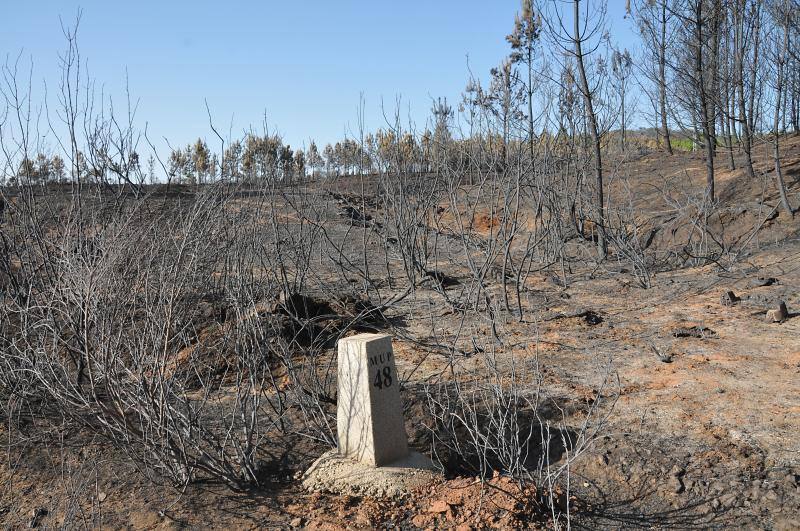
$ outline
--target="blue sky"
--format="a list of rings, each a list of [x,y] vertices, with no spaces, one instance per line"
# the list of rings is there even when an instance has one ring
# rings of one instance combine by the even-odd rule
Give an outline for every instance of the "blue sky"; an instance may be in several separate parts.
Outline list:
[[[397,97],[403,97],[402,117],[409,117],[422,129],[433,98],[441,96],[456,104],[468,77],[468,67],[481,78],[509,52],[504,37],[511,30],[519,0],[403,1],[364,0],[308,1],[136,1],[6,0],[0,10],[0,54],[13,60],[22,50],[24,60],[34,59],[33,78],[39,92],[45,80],[52,94],[59,79],[57,55],[65,46],[58,17],[71,24],[80,6],[83,12],[78,41],[92,77],[120,102],[127,72],[132,95],[139,100],[138,122],[142,127],[146,121],[152,138],[167,137],[173,145],[184,145],[199,136],[212,141],[204,101],[208,99],[217,127],[237,138],[250,126],[260,129],[263,116],[293,146],[303,145],[312,137],[322,144],[356,131],[360,93],[364,95],[366,128],[382,127],[381,100],[391,110]],[[630,31],[622,0],[610,0],[609,19],[615,39],[630,43]]]

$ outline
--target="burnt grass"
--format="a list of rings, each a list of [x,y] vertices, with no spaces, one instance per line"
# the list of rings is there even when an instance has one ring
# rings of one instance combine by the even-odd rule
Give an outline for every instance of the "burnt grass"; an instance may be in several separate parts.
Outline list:
[[[628,264],[616,257],[598,265],[577,258],[562,266],[536,271],[521,288],[522,318],[512,313],[497,316],[494,323],[461,307],[469,297],[470,270],[456,251],[444,252],[419,274],[418,284],[407,294],[396,253],[391,255],[393,275],[380,274],[396,240],[384,225],[385,205],[375,178],[343,178],[333,193],[327,183],[308,184],[304,193],[318,195],[330,239],[368,241],[371,279],[365,280],[348,268],[314,271],[315,278],[302,293],[264,296],[263,322],[297,350],[312,348],[321,361],[333,359],[337,337],[364,330],[393,334],[411,447],[430,455],[436,427],[425,389],[452,386],[456,365],[462,376],[477,374],[488,352],[500,363],[536,363],[538,374],[527,374],[526,384],[542,388],[537,411],[524,411],[523,426],[541,429],[540,419],[550,420],[561,429],[551,434],[547,451],[538,442],[527,449],[533,469],[544,453],[550,466],[566,463],[588,411],[605,422],[571,465],[569,503],[571,524],[580,528],[744,528],[789,529],[800,527],[800,317],[800,216],[792,220],[782,212],[764,224],[759,237],[744,245],[737,261],[725,264],[678,259],[655,267],[650,289],[641,287]],[[8,449],[0,467],[0,524],[7,527],[75,525],[142,528],[173,527],[283,527],[298,525],[320,528],[399,526],[530,526],[547,525],[547,513],[488,505],[474,514],[454,503],[450,512],[431,512],[432,500],[423,493],[404,500],[369,500],[303,491],[298,477],[327,447],[302,435],[276,437],[262,451],[259,488],[237,494],[212,481],[200,481],[177,490],[133,466],[123,453],[84,428],[68,423],[41,431],[35,415],[14,434],[4,422],[0,434]],[[762,198],[738,172],[720,178],[727,234],[739,242],[752,224],[753,204],[762,201],[775,205],[775,197]],[[657,200],[645,183],[683,172],[701,182],[701,160],[685,153],[670,159],[655,153],[625,162],[644,203]],[[230,302],[214,293],[197,295],[196,312],[185,317],[199,333],[225,324],[232,316]],[[476,475],[478,464],[465,457],[442,452],[443,488]],[[800,190],[800,141],[790,144],[786,183],[795,198]],[[155,190],[150,201],[160,204],[192,202],[192,189]],[[665,229],[649,233],[648,242],[673,257],[681,255]],[[766,323],[764,312],[784,300],[791,315],[783,323]],[[592,238],[572,240],[576,257],[588,256]],[[487,286],[498,294],[501,277],[486,275]],[[356,262],[362,255],[354,244],[347,259]],[[237,200],[247,203],[249,194],[241,192]],[[453,235],[437,227],[443,240]],[[208,362],[225,363],[225,355]],[[654,227],[668,220],[653,218]]]

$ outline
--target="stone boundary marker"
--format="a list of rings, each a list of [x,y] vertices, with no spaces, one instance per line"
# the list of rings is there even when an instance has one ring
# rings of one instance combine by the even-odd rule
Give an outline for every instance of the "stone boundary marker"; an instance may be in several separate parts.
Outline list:
[[[338,340],[338,377],[337,422],[338,448],[325,453],[317,459],[303,475],[303,486],[309,490],[360,496],[397,497],[439,480],[440,476],[429,458],[416,452],[409,451],[400,398],[398,376],[390,336],[382,334],[362,334]]]
[[[399,390],[399,381],[392,346],[391,336],[383,334],[360,334],[338,340],[338,399],[337,414],[338,454],[375,467],[384,466],[406,458],[409,454]]]

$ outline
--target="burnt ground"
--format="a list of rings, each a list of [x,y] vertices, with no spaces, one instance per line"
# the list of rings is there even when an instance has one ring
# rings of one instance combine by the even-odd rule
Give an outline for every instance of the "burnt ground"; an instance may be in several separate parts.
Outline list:
[[[480,370],[481,349],[492,349],[500,363],[536,364],[543,391],[542,405],[556,404],[562,424],[578,430],[591,410],[598,432],[571,464],[570,493],[560,491],[572,525],[581,528],[730,528],[797,529],[800,523],[800,215],[793,220],[782,212],[764,223],[756,237],[746,238],[755,221],[778,203],[772,182],[748,183],[739,171],[721,170],[718,188],[730,214],[725,230],[740,244],[735,259],[657,271],[648,290],[640,286],[625,263],[609,261],[598,268],[574,263],[566,269],[532,274],[523,290],[524,319],[504,315],[497,322],[503,344],[492,348],[490,323],[478,318],[465,321],[429,282],[386,312],[390,322],[377,327],[394,334],[396,358],[405,382],[407,428],[414,447],[423,452],[430,450],[425,428],[427,408],[419,393],[423,385],[447,381],[451,366]],[[402,500],[363,499],[302,491],[298,476],[325,448],[302,440],[285,441],[269,451],[286,456],[281,466],[265,472],[264,488],[248,493],[233,493],[218,483],[193,484],[180,491],[152,483],[101,439],[89,437],[73,426],[51,433],[31,435],[22,447],[9,448],[0,466],[0,525],[7,527],[75,525],[140,528],[282,528],[298,526],[321,529],[385,527],[507,527],[548,526],[548,517],[535,502],[544,485],[521,487],[507,478],[497,476],[482,486],[466,473],[451,474],[442,483]],[[696,156],[655,154],[632,158],[621,165],[636,183],[637,200],[659,207],[658,183],[702,185],[702,160]],[[794,204],[800,199],[800,138],[789,141],[785,165]],[[459,295],[465,270],[463,263],[441,261],[437,270],[452,280],[444,292]],[[784,300],[791,315],[782,323],[766,323],[765,312]],[[355,219],[338,216],[343,235],[367,218]],[[726,306],[720,296],[732,290],[739,300]],[[668,214],[654,214],[654,224],[668,224]],[[457,344],[458,354],[434,346],[438,344]],[[380,206],[372,206],[372,216],[379,220]],[[765,159],[757,169],[767,171],[770,163]],[[330,208],[341,210],[341,195]],[[659,243],[668,245],[664,230]]]
[[[798,429],[800,357],[800,320],[792,318],[782,324],[764,323],[764,308],[781,299],[796,308],[800,301],[800,247],[795,243],[765,252],[740,270],[720,275],[704,268],[663,275],[644,298],[638,289],[622,286],[615,280],[581,283],[571,289],[570,302],[578,307],[592,307],[605,319],[591,329],[584,324],[545,326],[541,337],[583,349],[556,348],[543,356],[552,374],[553,386],[592,385],[586,378],[594,364],[586,349],[612,360],[620,380],[620,391],[608,429],[576,471],[585,478],[583,499],[598,499],[593,526],[639,525],[665,527],[763,526],[769,528],[795,528],[800,500],[798,485]],[[781,279],[770,287],[751,287],[755,273]],[[743,299],[733,307],[722,306],[719,296],[730,289]],[[701,337],[678,337],[685,330],[702,330]]]
[[[706,266],[658,275],[653,287],[645,291],[622,278],[574,279],[566,290],[556,291],[550,278],[540,278],[538,288],[550,294],[541,323],[509,323],[507,332],[519,339],[520,357],[531,356],[532,329],[538,332],[538,359],[544,373],[544,388],[553,396],[576,401],[596,399],[599,391],[615,403],[603,435],[596,440],[573,468],[576,497],[589,505],[573,521],[588,528],[609,527],[703,528],[732,526],[790,530],[800,525],[800,440],[800,317],[800,243],[795,240],[762,251],[746,262],[722,274]],[[781,299],[796,313],[784,323],[766,323],[763,316]],[[608,362],[619,377],[619,384],[601,389],[599,374]],[[723,306],[719,296],[730,290],[742,298],[734,306]],[[757,277],[777,278],[772,286],[757,286]],[[586,314],[600,316],[601,323],[586,318]],[[577,414],[570,424],[578,425],[582,417]],[[430,363],[431,371],[445,360]]]

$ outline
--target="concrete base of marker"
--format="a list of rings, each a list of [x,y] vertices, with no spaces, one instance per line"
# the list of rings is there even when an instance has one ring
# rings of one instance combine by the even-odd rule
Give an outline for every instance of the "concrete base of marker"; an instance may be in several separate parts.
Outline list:
[[[335,449],[324,454],[314,462],[303,476],[303,485],[307,490],[328,492],[341,495],[380,497],[393,497],[402,496],[423,486],[439,480],[441,476],[429,458],[416,452],[410,452],[408,456],[395,462],[377,468],[340,454]]]

